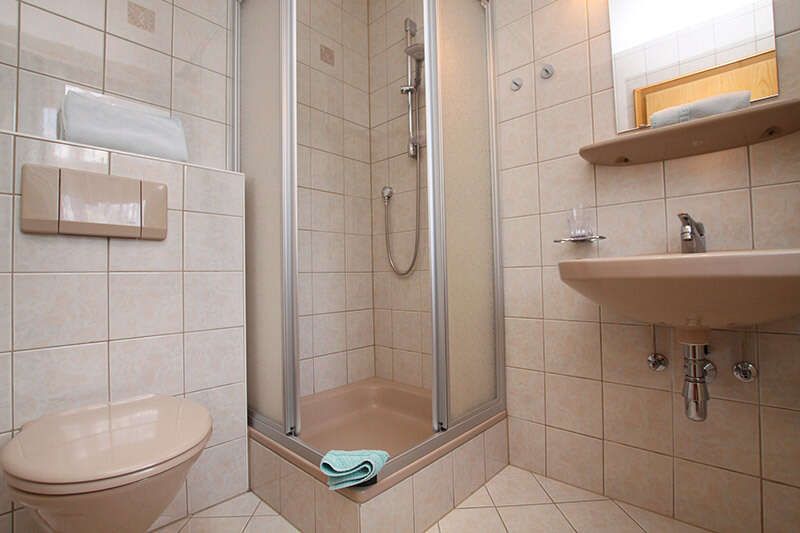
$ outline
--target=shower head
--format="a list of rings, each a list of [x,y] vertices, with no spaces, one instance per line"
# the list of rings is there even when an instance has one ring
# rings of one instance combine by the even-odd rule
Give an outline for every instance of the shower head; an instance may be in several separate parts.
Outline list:
[[[424,60],[425,52],[424,44],[420,43],[416,43],[406,47],[405,52],[408,56],[417,61],[421,61]]]

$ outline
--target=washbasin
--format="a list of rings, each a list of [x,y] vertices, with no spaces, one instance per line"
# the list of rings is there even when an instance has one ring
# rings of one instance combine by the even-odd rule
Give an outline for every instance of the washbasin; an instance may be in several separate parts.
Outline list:
[[[559,262],[560,277],[565,283],[586,297],[626,317],[650,323],[676,327],[688,334],[693,330],[699,333],[710,328],[725,328],[758,324],[800,315],[800,249],[675,254],[572,260]]]

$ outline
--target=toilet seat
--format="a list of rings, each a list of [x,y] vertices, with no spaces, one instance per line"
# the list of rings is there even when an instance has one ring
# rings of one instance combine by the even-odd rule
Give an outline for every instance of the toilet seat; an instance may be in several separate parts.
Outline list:
[[[154,476],[180,465],[200,452],[211,435],[212,425],[208,411],[197,403],[181,398],[153,395],[125,401],[82,408],[44,416],[23,426],[21,431],[3,450],[0,459],[9,487],[26,493],[45,495],[70,495],[112,489]]]

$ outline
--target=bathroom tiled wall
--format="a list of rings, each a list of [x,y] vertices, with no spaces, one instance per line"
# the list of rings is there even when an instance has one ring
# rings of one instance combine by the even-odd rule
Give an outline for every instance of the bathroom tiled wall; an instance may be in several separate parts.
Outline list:
[[[410,18],[417,23],[416,43],[423,43],[422,0],[370,2],[370,123],[371,131],[373,252],[375,317],[376,375],[415,386],[431,387],[432,365],[430,263],[428,248],[428,210],[427,187],[421,188],[420,237],[417,265],[410,275],[401,278],[392,272],[388,261],[385,239],[385,210],[380,190],[387,184],[395,190],[390,205],[390,236],[394,260],[399,269],[407,268],[412,256],[415,236],[417,189],[416,161],[407,155],[408,133],[407,97],[400,92],[400,87],[406,84],[407,57],[405,53],[405,19]],[[418,98],[420,109],[420,130],[424,140],[425,96],[423,83]],[[426,184],[426,148],[422,147],[420,158],[422,185]]]
[[[369,104],[367,4],[365,0],[334,2],[327,0],[305,0],[298,2],[298,212],[298,317],[301,396],[323,391],[374,375],[373,308],[370,192]]]
[[[189,474],[187,483],[160,521],[166,523],[247,490],[245,365],[244,360],[244,264],[243,226],[244,180],[240,174],[81,147],[22,135],[0,134],[0,442],[6,442],[24,423],[49,412],[154,393],[188,397],[208,407],[214,420],[214,431],[206,449]],[[19,227],[20,171],[24,163],[46,164],[160,181],[168,185],[168,237],[163,242],[85,237],[22,234]],[[0,497],[0,524],[11,515],[12,505],[4,488]],[[22,511],[15,511],[16,531],[24,531]]]
[[[252,438],[249,441],[251,490],[303,532],[406,531],[424,532],[508,464],[507,425],[504,419],[367,502],[359,504],[336,492],[330,491],[326,485],[304,472]]]
[[[714,331],[710,355],[720,372],[710,389],[709,419],[695,424],[683,416],[681,350],[672,344],[669,330],[638,323],[599,308],[559,282],[557,261],[569,258],[679,252],[678,211],[688,211],[706,225],[709,250],[800,248],[800,134],[762,144],[695,157],[624,168],[592,166],[576,155],[580,146],[615,136],[614,112],[607,4],[604,0],[499,0],[495,3],[497,87],[505,270],[507,387],[510,463],[717,531],[780,531],[800,520],[800,447],[800,324],[797,319],[744,331]],[[800,8],[794,0],[774,1],[781,98],[800,97]],[[553,240],[567,234],[566,210],[580,204],[588,207],[600,232],[609,238],[598,245],[553,245]],[[756,362],[761,373],[757,381],[744,385],[731,376],[731,365],[742,358]],[[655,349],[670,357],[669,372],[650,372],[645,359]],[[547,62],[555,67],[555,76],[545,81],[538,73]],[[511,79],[520,77],[525,83],[517,93],[510,90]]]
[[[231,138],[232,46],[232,0],[0,0],[0,128],[57,139],[56,116],[66,87],[72,86],[119,96],[152,106],[180,119],[185,126],[190,162],[221,168],[230,168],[229,142]]]

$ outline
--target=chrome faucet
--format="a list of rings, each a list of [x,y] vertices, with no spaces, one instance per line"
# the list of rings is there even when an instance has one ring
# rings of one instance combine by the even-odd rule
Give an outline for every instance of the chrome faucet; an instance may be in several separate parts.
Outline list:
[[[701,253],[706,251],[705,230],[703,223],[695,221],[688,213],[680,213],[678,216],[681,222],[681,253]]]

